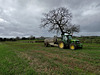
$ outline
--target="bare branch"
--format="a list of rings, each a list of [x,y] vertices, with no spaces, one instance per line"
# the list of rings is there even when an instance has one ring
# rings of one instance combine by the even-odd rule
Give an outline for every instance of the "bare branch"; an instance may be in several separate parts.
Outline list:
[[[67,8],[61,7],[56,9],[55,9],[48,12],[49,13],[44,13],[43,16],[44,14],[44,18],[41,19],[41,24],[42,22],[41,27],[46,28],[44,27],[49,27],[49,31],[48,29],[49,32],[54,31],[58,32],[56,33],[62,32],[60,33],[64,34],[64,32],[69,32],[67,33],[71,32],[69,33],[78,32],[79,32],[79,26],[74,25],[76,24],[72,25],[70,22],[72,18],[72,15]]]

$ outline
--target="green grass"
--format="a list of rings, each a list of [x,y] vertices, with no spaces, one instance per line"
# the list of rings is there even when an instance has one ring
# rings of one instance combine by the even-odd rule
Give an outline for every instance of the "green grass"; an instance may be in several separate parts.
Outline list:
[[[100,73],[100,44],[89,44],[84,43],[83,45],[84,45],[83,49],[74,50],[66,49],[60,49],[57,47],[44,47],[43,43],[32,43],[14,42],[2,42],[4,43],[0,43],[0,75],[99,75]]]

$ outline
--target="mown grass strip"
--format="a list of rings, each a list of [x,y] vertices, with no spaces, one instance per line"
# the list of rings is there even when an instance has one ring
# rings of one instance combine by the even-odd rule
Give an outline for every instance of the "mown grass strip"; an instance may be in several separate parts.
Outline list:
[[[9,45],[4,44],[0,45],[0,75],[20,75],[18,74],[23,75],[25,75],[30,74],[28,75],[36,74],[37,75],[37,71],[36,73],[33,69],[31,69],[27,63],[27,61],[26,61],[21,58],[17,57],[16,53],[13,51],[11,47],[13,46],[8,47],[10,46],[7,46]]]
[[[42,45],[44,44],[38,43],[31,44],[27,43],[20,43],[16,42],[14,43],[8,42],[10,43],[5,43],[10,46],[8,47],[12,46],[12,50],[19,53],[17,53],[18,56],[19,54],[19,58],[23,59],[21,58],[27,58],[22,60],[29,62],[27,63],[32,66],[29,66],[36,71],[42,74],[54,74],[52,73],[56,74],[60,72],[60,74],[67,73],[64,71],[67,71],[69,75],[71,71],[72,74],[76,73],[77,74],[99,74],[100,72],[100,70],[99,65],[100,67],[99,60],[100,52],[99,48],[94,48],[90,46],[94,46],[90,44],[88,44],[89,46],[89,49],[88,46],[83,46],[85,47],[81,50],[77,50],[75,51],[67,49],[60,49],[56,47],[47,47],[47,48]],[[58,69],[58,71],[54,71],[53,66],[52,68],[52,63],[54,63],[54,65],[58,65],[59,66],[54,69]],[[23,56],[21,56],[20,52],[24,53],[22,54],[23,55]],[[23,54],[26,54],[27,55],[24,55]],[[97,46],[99,46],[98,44]],[[66,69],[68,70],[65,70]]]

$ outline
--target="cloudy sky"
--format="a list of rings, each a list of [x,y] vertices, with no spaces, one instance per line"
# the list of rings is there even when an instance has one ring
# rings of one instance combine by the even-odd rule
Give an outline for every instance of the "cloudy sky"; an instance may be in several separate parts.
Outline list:
[[[91,35],[100,36],[100,0],[0,0],[0,37],[12,37],[21,36],[19,37],[26,36],[31,36],[29,35],[38,36],[52,36],[56,34],[54,33],[50,33],[46,30],[48,29],[40,29],[39,26],[41,22],[41,18],[43,17],[42,13],[48,12],[48,11],[58,7],[67,7],[73,15],[73,19],[72,22],[76,24],[80,25],[80,29],[81,29],[80,33],[76,33],[73,35],[80,35],[78,36],[85,35]]]

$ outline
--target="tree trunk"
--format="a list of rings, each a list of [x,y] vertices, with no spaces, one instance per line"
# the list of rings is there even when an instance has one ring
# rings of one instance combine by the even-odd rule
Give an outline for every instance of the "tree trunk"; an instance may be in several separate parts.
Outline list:
[[[63,30],[59,24],[58,25],[62,34],[60,35],[64,35],[64,34]]]

